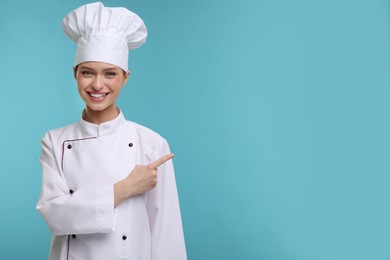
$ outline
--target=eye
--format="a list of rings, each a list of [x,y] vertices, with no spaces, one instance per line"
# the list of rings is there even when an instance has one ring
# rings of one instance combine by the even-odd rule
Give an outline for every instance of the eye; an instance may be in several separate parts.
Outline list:
[[[92,71],[84,70],[80,72],[82,73],[81,74],[86,77],[92,76],[93,75]]]
[[[107,76],[105,77],[112,78],[114,77],[118,74],[116,72],[112,71],[107,71],[105,75]]]

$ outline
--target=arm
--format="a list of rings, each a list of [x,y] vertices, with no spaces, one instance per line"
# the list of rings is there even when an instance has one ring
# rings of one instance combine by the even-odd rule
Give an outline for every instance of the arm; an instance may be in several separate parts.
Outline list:
[[[174,172],[172,160],[170,160],[158,167],[158,179],[156,188],[148,192],[147,208],[151,230],[152,242],[152,260],[183,260],[187,259],[186,254],[185,244],[179,203]],[[154,152],[152,160],[154,160],[162,155],[170,153],[170,150],[167,142],[163,140]]]
[[[50,135],[46,134],[42,141],[42,152],[40,160],[42,167],[42,184],[40,197],[36,207],[47,223],[53,235],[96,233],[108,233],[114,231],[115,223],[115,215],[113,201],[113,190],[112,185],[97,187],[80,188],[71,195],[65,179],[60,170],[59,165],[54,155],[52,141]]]

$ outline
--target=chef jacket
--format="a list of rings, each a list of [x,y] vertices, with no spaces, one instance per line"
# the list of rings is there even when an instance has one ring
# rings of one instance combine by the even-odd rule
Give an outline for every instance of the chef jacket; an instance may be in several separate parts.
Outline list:
[[[146,165],[170,153],[168,143],[161,136],[149,129],[133,122],[126,120],[121,111],[115,119],[98,125],[90,123],[84,120],[46,133],[42,140],[42,153],[40,158],[43,172],[41,193],[37,205],[38,210],[47,223],[53,235],[49,257],[50,260],[113,260],[117,259],[146,260],[186,260],[186,252],[176,185],[172,161],[168,161],[158,168],[157,187],[143,194],[129,198],[114,208],[114,196],[113,185],[128,176],[136,165]]]

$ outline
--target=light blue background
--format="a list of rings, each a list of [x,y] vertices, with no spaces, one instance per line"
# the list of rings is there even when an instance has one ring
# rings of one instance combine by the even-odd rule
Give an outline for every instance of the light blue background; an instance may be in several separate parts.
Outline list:
[[[145,21],[150,33],[147,44],[130,55],[131,77],[118,102],[127,118],[152,128],[169,140],[172,149],[176,154],[175,163],[189,260],[239,259],[290,260],[390,260],[390,179],[389,0],[248,0],[234,1],[218,0],[198,1],[178,0],[156,1],[149,0],[119,1],[105,1],[106,6],[125,6],[139,14]],[[63,126],[79,119],[83,104],[78,96],[72,74],[75,46],[62,32],[61,21],[64,15],[87,1],[26,1],[2,0],[0,7],[0,68],[2,100],[0,106],[3,116],[1,126],[1,171],[0,259],[46,259],[49,250],[50,232],[35,208],[40,190],[41,175],[39,161],[41,138],[47,130]]]

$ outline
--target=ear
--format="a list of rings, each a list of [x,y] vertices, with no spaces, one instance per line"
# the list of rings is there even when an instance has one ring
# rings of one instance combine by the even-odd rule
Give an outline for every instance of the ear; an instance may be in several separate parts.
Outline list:
[[[73,71],[74,77],[77,81],[77,70],[78,66],[74,66],[76,67],[73,67]]]
[[[124,70],[124,75],[123,86],[122,86],[123,88],[126,84],[130,75],[130,70],[129,70],[125,72]]]

